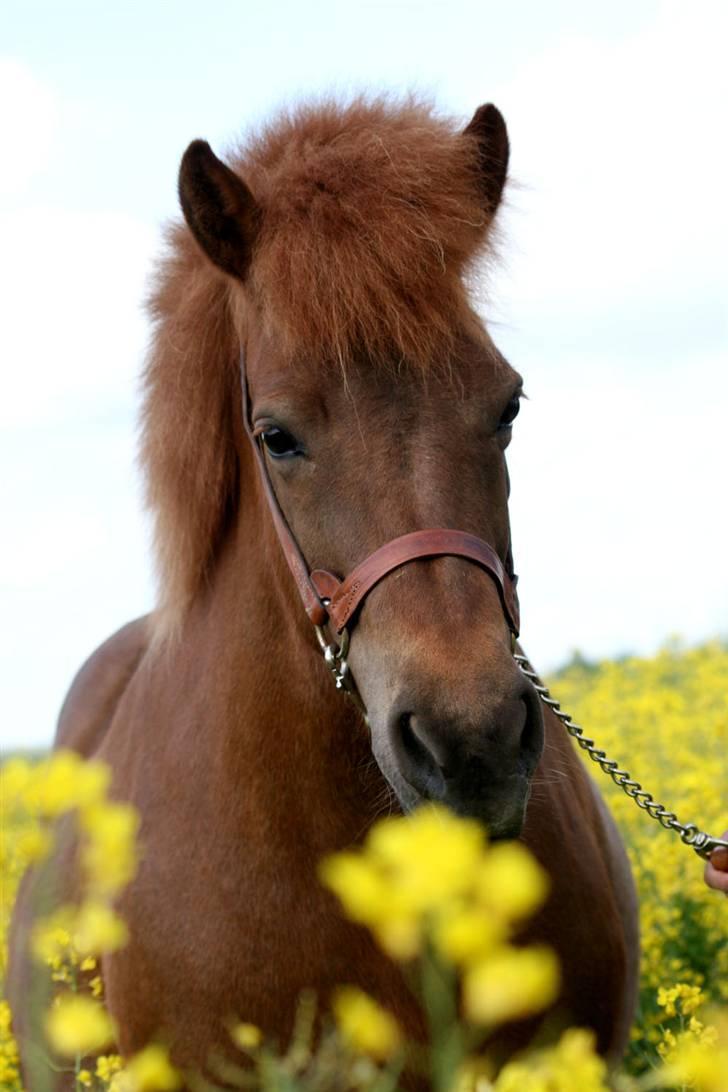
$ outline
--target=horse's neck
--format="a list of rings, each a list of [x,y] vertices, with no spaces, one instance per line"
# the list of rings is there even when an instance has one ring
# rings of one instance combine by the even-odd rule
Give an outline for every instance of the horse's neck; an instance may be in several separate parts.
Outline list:
[[[389,793],[371,754],[367,729],[351,703],[333,687],[266,512],[259,518],[240,521],[227,538],[208,591],[193,612],[180,648],[196,682],[189,689],[197,715],[189,720],[187,745],[205,751],[213,792],[238,801],[250,822],[264,820],[266,830],[280,829],[282,836],[300,823],[313,843],[343,843],[362,834],[379,809],[389,804]],[[205,727],[202,735],[192,720]]]

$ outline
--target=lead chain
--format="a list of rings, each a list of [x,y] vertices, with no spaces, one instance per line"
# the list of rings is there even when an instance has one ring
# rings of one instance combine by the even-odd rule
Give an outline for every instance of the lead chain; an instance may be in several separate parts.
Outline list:
[[[527,657],[514,652],[514,658],[524,675],[530,680],[544,705],[554,713],[579,746],[636,804],[664,827],[677,833],[683,843],[689,846],[702,858],[708,859],[713,850],[720,847],[728,848],[728,843],[703,831],[694,823],[683,824],[677,818],[676,814],[663,806],[625,770],[621,769],[616,761],[607,757],[606,752],[597,748],[595,744],[561,707],[559,702],[551,696],[550,692],[533,669]]]

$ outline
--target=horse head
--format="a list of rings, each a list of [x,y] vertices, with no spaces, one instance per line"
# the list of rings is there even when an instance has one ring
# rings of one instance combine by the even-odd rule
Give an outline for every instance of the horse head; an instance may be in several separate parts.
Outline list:
[[[462,132],[413,106],[407,125],[386,127],[386,113],[360,103],[358,125],[322,108],[315,125],[290,122],[287,134],[270,136],[255,154],[227,167],[202,140],[191,144],[181,163],[179,192],[185,218],[193,237],[225,281],[244,362],[245,412],[236,412],[238,459],[251,465],[246,426],[259,442],[273,494],[308,569],[344,576],[378,548],[403,534],[433,528],[465,531],[488,545],[509,573],[511,560],[506,457],[522,392],[522,379],[500,354],[469,300],[469,271],[490,239],[507,172],[508,140],[502,116],[493,106],[481,107]],[[543,729],[537,697],[512,657],[512,632],[497,581],[483,567],[462,556],[420,557],[396,568],[377,582],[352,618],[349,666],[367,713],[373,756],[405,810],[431,799],[485,822],[495,837],[515,836],[521,829],[532,775],[542,753]],[[289,601],[296,594],[284,569],[269,567]],[[269,519],[259,490],[259,519]]]

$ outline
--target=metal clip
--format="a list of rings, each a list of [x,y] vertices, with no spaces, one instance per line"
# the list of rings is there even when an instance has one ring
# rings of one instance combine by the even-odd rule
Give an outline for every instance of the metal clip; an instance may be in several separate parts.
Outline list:
[[[349,632],[345,627],[341,632],[338,641],[330,639],[325,627],[315,625],[314,628],[325,662],[333,677],[336,689],[347,694],[362,715],[364,721],[368,724],[367,712],[358,692],[346,659],[349,647]]]
[[[724,849],[728,851],[728,841],[701,832],[692,844],[692,847],[697,854],[705,860],[709,860],[712,853],[717,849]]]
[[[343,629],[338,644],[331,640],[322,626],[315,626],[315,632],[327,666],[332,673],[337,690],[350,690],[351,686],[348,664],[346,660],[349,646],[349,635],[347,629]]]

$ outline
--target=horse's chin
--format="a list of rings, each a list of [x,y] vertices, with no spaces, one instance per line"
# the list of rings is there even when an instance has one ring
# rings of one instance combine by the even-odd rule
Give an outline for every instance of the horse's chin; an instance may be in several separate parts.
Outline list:
[[[522,833],[530,792],[530,778],[519,773],[508,778],[496,788],[485,786],[477,793],[459,793],[456,787],[446,785],[428,793],[422,793],[409,783],[396,769],[386,771],[380,763],[380,768],[396,797],[404,813],[407,814],[428,803],[437,803],[446,807],[458,816],[477,820],[485,827],[492,841],[516,839]]]

